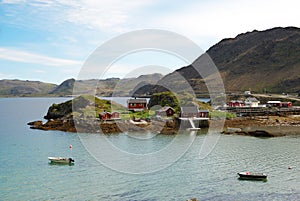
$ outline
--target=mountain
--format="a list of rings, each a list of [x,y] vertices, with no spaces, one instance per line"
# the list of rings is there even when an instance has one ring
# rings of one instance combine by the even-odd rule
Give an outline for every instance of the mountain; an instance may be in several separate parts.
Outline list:
[[[0,80],[0,96],[65,96],[87,94],[93,94],[96,92],[96,96],[132,96],[136,90],[138,90],[142,86],[155,84],[164,76],[155,72],[154,74],[142,75],[136,78],[123,78],[125,79],[114,78],[102,79],[76,80],[72,78],[64,81],[59,85],[52,84],[35,81],[9,80]]]
[[[248,90],[256,92],[287,93],[300,93],[300,29],[295,27],[279,27],[261,31],[256,30],[238,35],[234,38],[230,38],[224,39],[207,50],[205,54],[199,56],[191,65],[178,69],[164,77],[160,74],[142,75],[136,78],[126,78],[122,79],[116,78],[102,79],[80,80],[68,79],[58,86],[53,84],[29,81],[11,80],[0,80],[0,95],[5,96],[33,96],[42,95],[61,96],[72,95],[74,85],[76,90],[76,95],[81,94],[96,93],[97,96],[148,96],[156,92],[170,91],[177,92],[193,92],[199,97],[203,97],[208,95],[207,83],[214,84],[216,80],[216,73],[211,71],[211,66],[216,66],[222,78],[227,93],[232,92],[239,92]]]
[[[149,85],[151,86],[157,84],[158,81],[163,78],[163,75],[162,75],[158,73],[153,73],[155,74],[142,75],[136,78],[126,78],[119,81],[114,90],[114,96],[119,96],[117,95],[126,96],[137,96],[150,95],[146,92],[144,90],[142,94],[137,93],[137,91],[139,91],[139,89]]]
[[[37,96],[47,94],[51,92],[57,85],[49,83],[45,83],[38,81],[26,81],[20,80],[14,79],[16,80],[0,80],[0,95],[3,96]]]
[[[263,92],[265,89],[272,92],[296,92],[300,90],[300,28],[288,27],[286,28],[275,28],[264,31],[255,31],[239,35],[235,38],[222,40],[221,42],[210,48],[207,52],[215,63],[222,74],[225,83],[226,89],[230,91],[243,90],[251,90]]]
[[[177,70],[172,73],[165,76],[159,83],[171,83],[178,86],[187,81],[198,95],[203,93],[207,93],[207,89],[203,78],[213,80],[213,75],[208,73],[205,77],[201,77],[197,71],[201,66],[205,65],[208,60],[206,55],[208,54],[220,72],[222,78],[227,92],[243,91],[248,90],[259,92],[267,92],[279,93],[286,92],[288,93],[300,91],[300,29],[295,27],[288,27],[284,28],[278,27],[262,31],[255,31],[240,34],[234,38],[223,39],[220,42],[208,49],[205,55],[202,55],[198,58],[190,65]],[[178,90],[183,90],[179,88]]]
[[[73,79],[70,79],[66,80],[59,85],[60,86],[54,87],[56,88],[49,93],[51,94],[55,94],[59,95],[72,94],[75,81],[75,79],[71,78]]]
[[[164,76],[155,72],[154,74],[142,75],[136,78],[126,78],[122,79],[116,78],[111,78],[100,80],[96,79],[84,80],[79,80],[75,81],[75,79],[70,79],[65,81],[54,89],[51,93],[59,95],[70,95],[75,94],[73,95],[86,94],[92,94],[96,89],[96,96],[132,96],[136,89],[138,89],[142,86],[150,84],[156,84],[158,80],[159,80]],[[74,85],[76,90],[74,92],[73,90]]]

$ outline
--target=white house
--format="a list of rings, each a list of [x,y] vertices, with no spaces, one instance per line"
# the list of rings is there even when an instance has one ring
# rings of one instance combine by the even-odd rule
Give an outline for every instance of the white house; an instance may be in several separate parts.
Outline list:
[[[257,98],[252,97],[248,97],[245,101],[245,105],[248,107],[258,107],[258,104],[261,102],[256,99]]]

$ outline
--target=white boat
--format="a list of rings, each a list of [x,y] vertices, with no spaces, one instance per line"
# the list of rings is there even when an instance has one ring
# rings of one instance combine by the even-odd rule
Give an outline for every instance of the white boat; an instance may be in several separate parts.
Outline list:
[[[62,157],[48,157],[48,159],[49,159],[51,163],[56,163],[65,164],[69,164],[74,163],[74,160],[72,158]]]
[[[267,175],[263,173],[258,173],[250,172],[246,171],[248,172],[239,172],[238,174],[240,179],[246,179],[261,180],[265,180],[267,179]]]

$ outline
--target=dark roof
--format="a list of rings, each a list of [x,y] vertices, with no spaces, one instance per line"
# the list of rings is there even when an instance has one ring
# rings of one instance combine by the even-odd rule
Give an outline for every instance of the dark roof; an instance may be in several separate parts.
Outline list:
[[[130,103],[147,103],[147,100],[145,99],[128,99],[127,102]]]
[[[195,106],[187,106],[185,107],[181,107],[181,112],[184,113],[198,113],[198,108]]]
[[[164,107],[163,107],[156,111],[159,112],[165,112],[169,109],[175,110],[171,107],[167,106],[166,106]]]

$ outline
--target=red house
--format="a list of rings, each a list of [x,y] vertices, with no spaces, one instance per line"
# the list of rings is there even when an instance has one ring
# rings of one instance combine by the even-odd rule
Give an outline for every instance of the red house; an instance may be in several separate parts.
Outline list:
[[[198,110],[198,117],[209,118],[209,111],[207,110]]]
[[[174,109],[172,107],[166,106],[164,107],[163,107],[155,112],[157,114],[155,115],[165,116],[169,117],[174,115]]]
[[[281,102],[281,107],[292,107],[292,103],[290,102]]]
[[[269,101],[266,103],[270,106],[275,107],[292,107],[292,103],[291,102],[287,102],[275,101]]]
[[[100,120],[113,120],[120,119],[119,114],[118,112],[110,112],[112,113],[108,112],[101,112],[99,115]]]
[[[232,101],[228,102],[228,106],[231,107],[241,107],[245,106],[245,103],[243,101],[239,100],[230,100]]]
[[[186,107],[181,107],[181,110],[180,117],[185,118],[208,118],[209,116],[209,111],[207,110],[197,110],[199,109],[195,106],[190,106]]]
[[[269,101],[266,103],[270,106],[275,107],[280,107],[281,103],[281,101]]]
[[[142,111],[147,109],[147,100],[145,99],[139,99],[136,98],[132,99],[128,99],[127,102],[128,110],[131,111]]]

